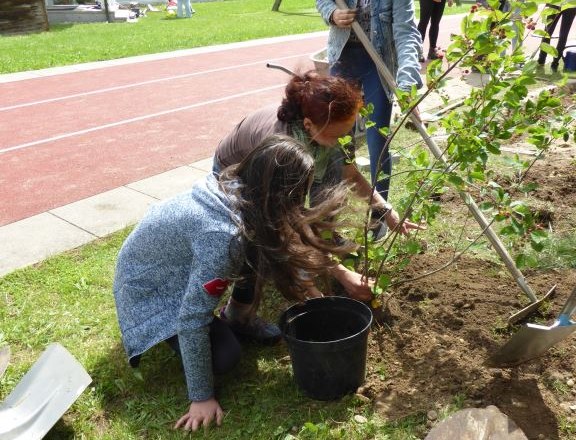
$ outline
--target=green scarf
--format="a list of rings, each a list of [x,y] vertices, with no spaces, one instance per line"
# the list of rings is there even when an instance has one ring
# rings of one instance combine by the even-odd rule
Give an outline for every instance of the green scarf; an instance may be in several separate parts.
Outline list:
[[[312,140],[306,131],[303,126],[302,121],[295,121],[289,125],[289,129],[292,134],[292,137],[304,144],[314,159],[315,164],[314,175],[314,183],[320,183],[323,181],[328,165],[335,154],[338,154],[338,148],[330,147],[324,147]]]

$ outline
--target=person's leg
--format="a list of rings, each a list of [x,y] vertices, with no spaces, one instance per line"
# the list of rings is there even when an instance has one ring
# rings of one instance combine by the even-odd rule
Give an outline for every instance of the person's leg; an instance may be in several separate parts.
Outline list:
[[[548,44],[550,43],[550,38],[554,32],[559,19],[560,19],[560,14],[555,14],[547,17],[547,19],[550,22],[546,25],[545,30],[548,33],[549,37],[543,39],[542,42]],[[542,65],[545,64],[547,53],[541,50],[539,56],[538,60],[538,64]],[[560,10],[558,9],[560,8],[554,5],[546,4],[546,8],[551,8]]]
[[[209,333],[211,345],[213,372],[216,374],[224,374],[232,370],[239,362],[241,354],[241,346],[231,329],[219,318],[215,317],[209,327]],[[180,354],[180,349],[178,337],[179,336],[175,335],[165,341],[177,354]]]
[[[184,15],[183,8],[184,10],[184,0],[177,0],[177,17],[183,17]]]
[[[558,56],[553,61],[551,67],[553,68],[557,68],[559,63],[559,59],[563,58],[563,54],[571,27],[573,23],[576,13],[576,8],[569,8],[561,12],[561,21],[558,42],[556,48],[558,52]]]
[[[384,89],[375,65],[367,53],[361,45],[346,45],[338,62],[331,66],[331,74],[360,82],[364,93],[364,104],[373,104],[374,110],[370,117],[376,126],[366,129],[366,135],[370,159],[372,182],[376,180],[378,174],[383,173],[389,176],[392,168],[388,148],[384,149],[386,138],[379,132],[378,128],[389,127],[392,109],[392,105]],[[388,198],[389,184],[389,178],[385,178],[378,181],[376,185],[377,191],[386,199]]]
[[[215,374],[224,374],[232,370],[239,362],[241,355],[241,347],[239,342],[230,327],[216,316],[210,326],[210,336],[212,356],[213,370]]]
[[[281,337],[281,332],[277,325],[265,321],[257,316],[257,308],[254,306],[257,275],[246,263],[241,273],[242,279],[235,282],[231,297],[227,304],[220,313],[221,318],[238,337],[255,341],[267,345],[272,345],[279,341]]]
[[[186,17],[190,18],[191,16],[191,4],[190,0],[184,0],[185,2],[185,9]]]
[[[419,21],[417,27],[421,35],[422,40],[422,44],[424,44],[426,31],[431,18],[434,1],[432,0],[420,0],[419,5],[420,3],[420,16]]]
[[[375,65],[373,65],[370,74],[363,78],[363,86],[366,102],[374,104],[374,110],[371,116],[376,125],[367,130],[367,141],[370,159],[372,183],[376,182],[376,189],[386,201],[388,198],[392,168],[391,156],[387,147],[385,148],[387,138],[380,133],[378,128],[389,127],[390,123],[392,109],[392,105],[383,87]],[[381,179],[377,178],[382,173],[388,177]]]
[[[439,32],[439,26],[446,4],[446,0],[442,0],[439,2],[433,2],[433,6],[432,10],[430,27],[429,34],[429,41],[430,45],[429,56],[433,53],[436,55],[435,49],[436,50]]]

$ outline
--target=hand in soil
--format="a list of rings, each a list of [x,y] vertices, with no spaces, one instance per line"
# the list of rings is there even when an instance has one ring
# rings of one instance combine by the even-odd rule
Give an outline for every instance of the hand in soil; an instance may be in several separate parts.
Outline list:
[[[368,301],[372,299],[372,291],[374,284],[374,279],[364,277],[360,274],[348,269],[342,265],[339,266],[331,272],[344,288],[351,298],[362,301]]]
[[[223,412],[218,402],[213,398],[208,400],[199,402],[192,402],[188,412],[177,421],[174,428],[176,429],[181,428],[188,431],[190,430],[195,431],[202,425],[206,430],[215,418],[216,424],[220,427],[223,417]]]

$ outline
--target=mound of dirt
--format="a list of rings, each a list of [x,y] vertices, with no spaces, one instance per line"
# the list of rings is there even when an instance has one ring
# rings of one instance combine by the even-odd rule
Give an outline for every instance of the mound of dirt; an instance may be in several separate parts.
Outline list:
[[[484,362],[518,329],[507,326],[507,317],[529,304],[527,299],[503,265],[463,256],[457,263],[438,273],[399,286],[388,303],[382,323],[373,329],[370,338],[367,380],[360,392],[374,401],[376,410],[387,419],[395,420],[414,414],[428,414],[428,428],[433,427],[438,413],[459,398],[463,399],[464,407],[483,407],[495,405],[521,428],[529,439],[576,439],[576,388],[575,384],[576,336],[569,337],[548,351],[546,356],[514,368],[502,369],[487,367]],[[536,163],[530,173],[530,180],[539,183],[535,198],[553,207],[552,226],[574,231],[576,223],[576,173],[575,148],[559,148],[542,161]],[[527,281],[539,297],[544,294],[554,285],[558,286],[550,303],[528,319],[549,324],[553,322],[576,283],[576,269],[554,269],[546,271],[524,271]],[[408,279],[438,267],[450,259],[451,255],[431,255],[424,253],[413,258],[405,273]]]

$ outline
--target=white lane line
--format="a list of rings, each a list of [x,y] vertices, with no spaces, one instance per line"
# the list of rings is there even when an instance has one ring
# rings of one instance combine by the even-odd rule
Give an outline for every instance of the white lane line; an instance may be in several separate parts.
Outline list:
[[[38,145],[47,143],[80,135],[105,129],[119,126],[174,113],[221,102],[272,90],[285,87],[286,83],[282,83],[277,85],[266,87],[228,96],[189,105],[142,116],[123,120],[108,124],[98,126],[83,130],[68,133],[44,139],[1,149],[0,154],[23,149]]]
[[[271,62],[303,57],[310,54],[299,54],[278,58],[258,61],[219,68],[191,73],[178,75],[162,78],[117,86],[85,92],[79,93],[53,98],[35,101],[4,107],[0,107],[0,112],[49,103],[56,102],[81,97],[122,90],[163,82],[187,78],[230,70],[258,65],[263,65],[266,61]]]

